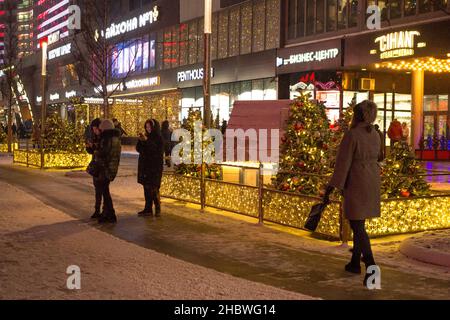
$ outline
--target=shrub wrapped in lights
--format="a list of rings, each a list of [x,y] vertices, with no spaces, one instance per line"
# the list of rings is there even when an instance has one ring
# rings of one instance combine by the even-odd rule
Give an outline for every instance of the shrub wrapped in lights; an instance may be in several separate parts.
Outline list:
[[[53,168],[79,168],[87,166],[92,157],[85,150],[85,145],[84,128],[78,127],[74,124],[62,120],[56,116],[52,116],[48,118],[45,126],[44,145],[44,165],[41,164],[42,158],[40,149],[22,150],[14,150],[14,162],[34,167]]]

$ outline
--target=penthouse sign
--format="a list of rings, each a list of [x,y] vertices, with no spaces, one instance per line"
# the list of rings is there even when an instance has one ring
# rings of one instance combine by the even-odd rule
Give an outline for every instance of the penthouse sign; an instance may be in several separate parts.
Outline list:
[[[189,70],[181,71],[177,73],[177,82],[181,83],[181,82],[198,80],[202,80],[204,77],[204,68],[196,68],[198,69],[193,69]],[[211,68],[211,77],[214,77],[214,70],[215,69]]]

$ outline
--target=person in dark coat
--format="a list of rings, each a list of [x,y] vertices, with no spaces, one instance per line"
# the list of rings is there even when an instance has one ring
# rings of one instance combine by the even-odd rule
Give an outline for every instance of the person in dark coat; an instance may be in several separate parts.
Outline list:
[[[385,146],[384,135],[381,131],[378,124],[376,124],[375,123],[374,128],[378,134],[379,135],[381,144],[380,145],[380,153],[383,159],[385,158]]]
[[[101,132],[100,136],[99,147],[94,153],[94,158],[99,167],[98,186],[102,195],[104,203],[104,212],[99,218],[99,223],[109,222],[114,223],[117,221],[109,188],[111,183],[115,178],[119,168],[121,152],[120,131],[114,127],[112,120],[103,120],[100,125],[99,128]]]
[[[95,155],[94,154],[99,148],[100,140],[100,136],[101,132],[99,128],[102,121],[98,118],[95,118],[91,123],[89,127],[89,133],[85,135],[86,141],[86,151],[90,154]],[[98,177],[93,176],[93,183],[95,190],[95,210],[91,217],[93,219],[100,218],[101,214],[100,210],[102,202],[102,191],[101,186],[102,188],[101,182]],[[92,159],[94,160],[94,155]]]
[[[351,129],[344,136],[339,148],[333,175],[328,185],[324,198],[325,203],[329,203],[329,196],[334,188],[343,190],[344,200],[344,217],[349,220],[353,235],[353,252],[351,260],[345,267],[346,271],[353,273],[361,273],[360,261],[361,257],[366,266],[376,265],[374,260],[368,235],[365,229],[365,219],[380,217],[380,187],[381,183],[380,174],[380,166],[378,162],[384,160],[381,151],[381,143],[379,134],[375,130],[373,124],[377,115],[377,106],[374,102],[366,100],[355,106]],[[365,274],[364,285],[366,285],[369,274]]]
[[[138,183],[143,185],[144,189],[145,203],[145,209],[138,213],[139,216],[153,216],[153,203],[155,206],[155,216],[160,216],[161,209],[159,191],[161,183],[163,168],[163,141],[160,130],[159,123],[154,119],[150,119],[145,122],[145,134],[140,134],[139,140],[136,146],[136,149],[139,154],[138,167]]]
[[[121,137],[125,135],[126,136],[128,135],[124,129],[123,128],[121,124],[118,120],[119,119],[113,118],[112,120],[116,129],[119,129],[121,134]]]
[[[161,133],[163,141],[164,150],[165,160],[166,165],[169,167],[171,166],[171,162],[170,158],[173,146],[173,142],[171,140],[172,134],[172,130],[170,129],[169,122],[166,120],[162,122],[162,124]]]

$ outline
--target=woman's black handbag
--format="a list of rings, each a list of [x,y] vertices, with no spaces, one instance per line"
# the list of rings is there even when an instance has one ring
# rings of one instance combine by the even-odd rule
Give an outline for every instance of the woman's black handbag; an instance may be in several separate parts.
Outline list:
[[[312,207],[306,222],[304,226],[304,228],[311,231],[315,231],[317,228],[318,224],[325,209],[327,205],[324,203],[318,203]]]
[[[94,160],[92,160],[87,167],[86,170],[87,173],[94,177],[98,177],[100,173],[100,167],[98,163]]]

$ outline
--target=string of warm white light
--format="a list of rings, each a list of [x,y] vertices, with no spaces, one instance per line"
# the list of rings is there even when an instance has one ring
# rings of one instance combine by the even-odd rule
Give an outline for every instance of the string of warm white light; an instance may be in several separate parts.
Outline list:
[[[450,58],[444,59],[438,59],[431,57],[425,58],[420,58],[408,60],[395,61],[391,62],[384,62],[380,64],[375,65],[376,68],[386,68],[394,70],[410,71],[419,70],[427,71],[437,73],[450,72]]]

